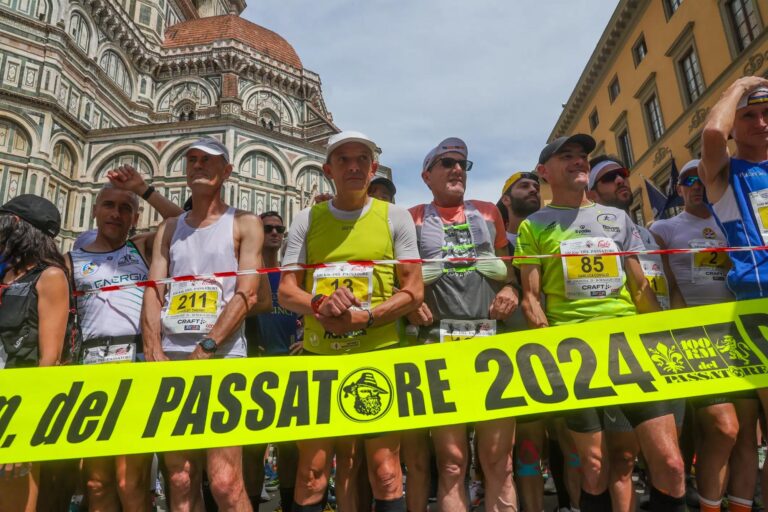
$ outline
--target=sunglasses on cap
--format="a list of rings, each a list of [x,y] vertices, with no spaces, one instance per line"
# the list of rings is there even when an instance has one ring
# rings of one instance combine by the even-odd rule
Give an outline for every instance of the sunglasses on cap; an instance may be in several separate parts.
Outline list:
[[[684,186],[685,187],[691,187],[698,182],[699,183],[701,183],[701,180],[699,176],[695,175],[689,175],[691,176],[686,176],[681,180],[680,181],[680,185]]]
[[[604,184],[609,183],[613,183],[619,175],[623,178],[627,178],[629,174],[626,169],[620,168],[607,172],[600,177],[597,181]]]
[[[267,234],[271,233],[272,231],[276,231],[277,233],[282,234],[284,233],[286,229],[285,226],[279,225],[264,225],[264,232]]]
[[[448,157],[438,158],[435,163],[440,162],[441,166],[447,169],[452,169],[457,163],[460,167],[460,168],[466,172],[470,171],[473,165],[472,161],[465,159],[457,159]]]

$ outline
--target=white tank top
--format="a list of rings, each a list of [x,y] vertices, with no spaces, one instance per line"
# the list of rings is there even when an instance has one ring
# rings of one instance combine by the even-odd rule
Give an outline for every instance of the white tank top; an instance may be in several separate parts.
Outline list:
[[[84,340],[101,337],[134,336],[140,334],[140,318],[143,296],[143,288],[130,288],[106,293],[92,294],[77,297],[77,305],[80,323]],[[148,266],[134,244],[129,241],[117,250],[103,253],[91,252],[81,249],[71,251],[74,285],[77,290],[89,290],[110,285],[124,284],[147,280]]]
[[[179,217],[171,242],[169,254],[170,260],[169,273],[171,277],[190,275],[210,274],[217,272],[234,271],[238,270],[238,260],[235,253],[234,242],[234,219],[235,209],[231,207],[213,224],[202,228],[191,228],[186,221],[188,211]],[[165,352],[184,352],[191,353],[202,339],[206,337],[206,332],[170,333],[164,324],[162,347]],[[216,357],[246,357],[246,342],[242,323],[229,339],[220,345],[216,353]],[[215,286],[220,290],[218,312],[222,310],[235,294],[236,278],[220,278]],[[162,312],[162,317],[166,318],[170,308],[174,307],[169,289]],[[180,305],[176,300],[175,307]]]
[[[734,297],[727,287],[725,278],[727,274],[729,261],[727,253],[702,253],[698,255],[687,254],[669,255],[670,266],[675,276],[682,295],[689,306],[707,305],[733,301]],[[726,240],[714,217],[701,218],[684,211],[672,218],[656,221],[650,228],[653,233],[660,237],[666,247],[671,249],[727,246]]]

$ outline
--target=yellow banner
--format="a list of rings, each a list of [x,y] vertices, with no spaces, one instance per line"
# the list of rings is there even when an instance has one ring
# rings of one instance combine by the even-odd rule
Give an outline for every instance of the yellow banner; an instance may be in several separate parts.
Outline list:
[[[768,386],[768,298],[506,334],[456,342],[346,356],[289,357],[0,370],[0,462],[31,461],[191,449],[360,434],[481,421],[497,418],[605,405],[716,394]]]

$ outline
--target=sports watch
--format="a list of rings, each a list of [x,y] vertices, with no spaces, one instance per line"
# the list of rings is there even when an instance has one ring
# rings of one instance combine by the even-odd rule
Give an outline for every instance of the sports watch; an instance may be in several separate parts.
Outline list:
[[[211,338],[205,338],[199,342],[199,346],[201,347],[203,351],[210,354],[215,353],[218,347],[215,341]]]

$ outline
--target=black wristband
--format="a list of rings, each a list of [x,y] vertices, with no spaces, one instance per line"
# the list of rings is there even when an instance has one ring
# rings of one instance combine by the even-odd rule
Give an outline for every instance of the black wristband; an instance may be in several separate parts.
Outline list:
[[[371,309],[366,309],[366,310],[368,314],[368,319],[366,324],[366,328],[370,328],[373,324],[374,322],[374,317]]]
[[[148,198],[157,190],[151,185],[149,185],[145,192],[141,195],[142,199],[146,200],[150,199]]]

